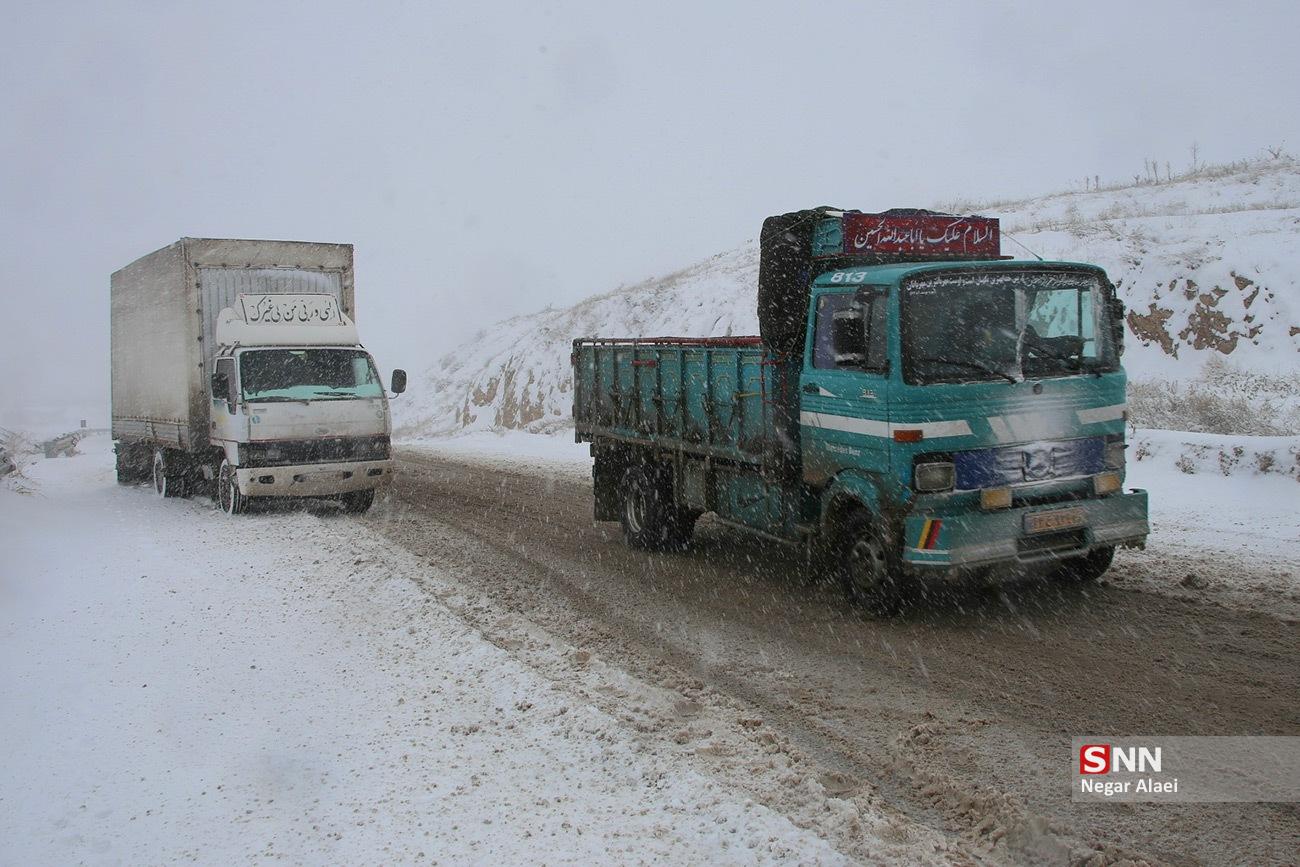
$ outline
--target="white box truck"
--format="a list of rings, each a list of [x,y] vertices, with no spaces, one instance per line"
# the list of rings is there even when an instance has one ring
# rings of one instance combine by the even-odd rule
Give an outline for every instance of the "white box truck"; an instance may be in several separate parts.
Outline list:
[[[111,276],[111,345],[112,433],[116,446],[118,481],[125,484],[149,481],[160,496],[181,496],[205,488],[224,512],[242,513],[252,498],[310,497],[338,499],[348,511],[363,512],[371,506],[377,489],[392,481],[389,402],[372,357],[359,342],[355,323],[352,245],[305,242],[184,238],[126,266]],[[405,389],[406,372],[394,369],[390,388],[396,395]]]

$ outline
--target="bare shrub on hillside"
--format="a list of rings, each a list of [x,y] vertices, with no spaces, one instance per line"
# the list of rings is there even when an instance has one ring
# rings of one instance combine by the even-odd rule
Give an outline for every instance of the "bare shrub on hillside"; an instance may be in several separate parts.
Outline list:
[[[1128,399],[1130,419],[1135,426],[1204,433],[1273,436],[1300,434],[1300,375],[1268,375],[1245,370],[1219,358],[1212,358],[1205,365],[1198,379],[1188,382],[1164,380],[1134,380],[1129,383]]]

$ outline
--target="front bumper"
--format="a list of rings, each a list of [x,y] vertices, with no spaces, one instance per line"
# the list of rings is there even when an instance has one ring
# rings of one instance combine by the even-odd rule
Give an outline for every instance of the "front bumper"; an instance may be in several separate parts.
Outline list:
[[[1050,505],[1029,506],[992,511],[981,510],[920,512],[909,516],[905,523],[904,562],[917,567],[978,567],[994,565],[1028,566],[1086,554],[1097,548],[1109,546],[1142,546],[1149,532],[1147,494],[1141,489],[1126,493]],[[1082,519],[1076,526],[1040,533],[1029,533],[1026,529],[1026,515],[1076,509],[1082,511]]]
[[[268,467],[241,467],[235,471],[241,495],[252,497],[272,496],[283,497],[319,497],[377,488],[391,483],[394,470],[394,460],[379,460]]]

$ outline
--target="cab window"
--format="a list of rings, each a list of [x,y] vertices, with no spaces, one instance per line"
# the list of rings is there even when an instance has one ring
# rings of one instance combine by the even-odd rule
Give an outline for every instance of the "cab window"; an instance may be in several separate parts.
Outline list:
[[[865,299],[853,293],[825,294],[818,299],[813,344],[813,367],[819,369],[863,369],[869,372],[882,373],[887,370],[887,305],[885,295]],[[869,331],[864,364],[848,366],[836,363],[833,345],[833,325],[835,313],[848,309],[855,304],[865,304],[864,314],[868,321]]]

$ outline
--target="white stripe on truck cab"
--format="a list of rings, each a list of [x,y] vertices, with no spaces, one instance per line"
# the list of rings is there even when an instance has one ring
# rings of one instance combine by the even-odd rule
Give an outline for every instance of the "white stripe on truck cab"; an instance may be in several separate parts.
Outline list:
[[[1126,403],[1107,406],[1077,410],[1078,420],[1083,424],[1091,424],[1122,419],[1126,410]]]
[[[851,417],[833,414],[804,411],[800,412],[800,423],[804,426],[884,438],[891,438],[896,430],[920,430],[924,438],[934,438],[968,436],[973,435],[969,423],[965,420],[908,423],[904,422],[889,422]]]

